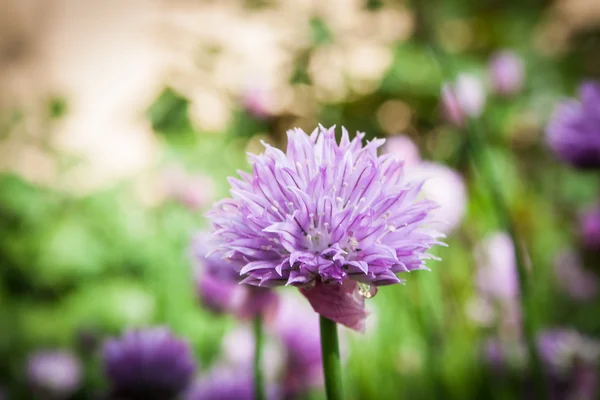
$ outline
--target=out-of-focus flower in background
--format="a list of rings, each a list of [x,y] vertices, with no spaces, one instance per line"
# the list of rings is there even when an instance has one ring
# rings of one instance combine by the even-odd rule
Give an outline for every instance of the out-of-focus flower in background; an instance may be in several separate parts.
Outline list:
[[[443,115],[447,121],[459,127],[464,126],[467,118],[476,118],[480,116],[484,109],[486,101],[486,93],[484,85],[480,78],[475,75],[463,73],[458,76],[454,82],[448,82],[443,85],[441,91],[441,106]]]
[[[323,377],[320,338],[318,317],[305,302],[288,296],[283,299],[281,307],[274,325],[274,329],[281,341],[285,352],[285,362],[283,376],[282,390],[285,398],[293,398],[305,394],[312,389],[317,388],[323,385]]]
[[[382,147],[382,153],[387,154],[392,153],[398,156],[404,163],[404,167],[411,167],[417,165],[421,160],[419,148],[411,138],[405,135],[396,135],[386,138],[386,142]]]
[[[105,343],[103,353],[103,361],[104,371],[109,383],[112,396],[134,400],[153,399],[160,400],[173,398],[185,391],[191,382],[196,370],[196,363],[189,347],[186,342],[172,335],[168,328],[158,327],[141,330],[135,330],[129,331],[119,338],[110,339]]]
[[[254,358],[254,344],[255,338],[251,328],[246,324],[237,327],[228,332],[223,339],[221,346],[222,350],[222,359],[220,363],[239,371],[246,371],[251,374]],[[263,363],[262,367],[264,379],[269,383],[274,384],[280,375],[284,361],[283,353],[276,336],[272,335],[270,329],[268,329],[271,324],[267,324],[266,337],[270,340],[266,340],[262,352]]]
[[[433,213],[435,222],[431,224],[433,228],[445,233],[449,233],[455,229],[461,222],[465,214],[468,200],[466,188],[463,177],[456,171],[451,168],[439,163],[429,162],[421,162],[413,167],[407,168],[406,173],[407,179],[413,182],[424,182],[422,189],[422,195],[427,198],[437,203],[439,206]]]
[[[55,399],[61,399],[70,397],[80,387],[82,376],[82,368],[79,360],[72,353],[58,350],[45,350],[32,353],[27,362],[27,378],[33,392],[37,397]]]
[[[487,235],[475,248],[475,260],[477,264],[476,283],[479,298],[475,300],[481,302],[487,313],[493,312],[493,317],[500,330],[501,335],[507,335],[508,340],[513,340],[519,335],[521,315],[519,300],[519,292],[514,243],[506,232],[496,232]],[[484,320],[489,319],[489,314]]]
[[[213,181],[210,177],[200,173],[191,174],[186,172],[181,167],[170,167],[165,170],[162,175],[163,185],[166,197],[183,205],[193,210],[203,209],[208,206],[213,202],[215,194]]]
[[[197,233],[192,240],[192,253],[196,267],[195,271],[197,291],[202,304],[210,310],[219,313],[224,312],[231,313],[242,319],[250,319],[259,314],[268,319],[272,318],[275,314],[278,303],[278,296],[272,289],[266,288],[245,286],[239,284],[241,279],[240,272],[241,264],[222,258],[222,254],[211,251],[211,242],[209,233]]]
[[[253,174],[241,173],[241,179],[230,178],[232,198],[219,201],[210,215],[221,255],[244,265],[240,271],[244,283],[257,286],[299,286],[317,313],[354,329],[360,329],[365,315],[355,294],[361,294],[361,285],[388,285],[402,282],[396,273],[426,268],[423,262],[431,257],[426,251],[438,242],[439,233],[424,228],[433,217],[434,201],[418,200],[420,185],[405,181],[401,173],[403,166],[399,157],[392,155],[377,157],[377,148],[383,144],[381,140],[374,140],[363,146],[362,141],[364,134],[358,133],[352,141],[344,128],[340,143],[336,142],[334,128],[326,129],[321,126],[310,135],[299,129],[288,131],[288,147],[285,153],[269,145],[261,156],[251,155]],[[373,294],[368,289],[364,294],[369,297]]]
[[[448,234],[459,225],[465,214],[468,200],[466,188],[463,178],[458,172],[442,164],[421,160],[420,152],[413,140],[404,135],[397,135],[387,139],[383,149],[383,153],[392,153],[398,157],[404,162],[406,179],[417,184],[422,183],[422,196],[435,202],[439,207],[433,211],[434,221],[431,225],[434,229]]]
[[[564,250],[557,255],[554,265],[554,269],[558,285],[567,295],[575,300],[584,301],[588,301],[592,299],[597,295],[599,287],[598,279],[594,273],[585,269],[579,254],[572,250]]]
[[[556,107],[546,130],[546,137],[549,146],[561,160],[577,168],[587,169],[600,167],[600,83],[590,81],[581,85],[579,89],[579,100],[571,99],[564,100]]]
[[[494,93],[503,96],[510,96],[516,94],[522,89],[525,77],[525,67],[522,59],[514,52],[507,50],[503,50],[492,55],[488,68],[489,79],[491,87]]]
[[[590,400],[595,399],[598,392],[598,378],[596,369],[600,360],[600,342],[586,337],[571,329],[555,329],[542,332],[539,336],[537,343],[540,355],[550,378],[554,399],[579,399]]]
[[[583,212],[580,218],[580,236],[585,246],[590,249],[600,250],[600,206],[597,205],[590,208]]]
[[[226,366],[214,366],[208,373],[193,384],[184,397],[187,400],[253,400],[254,396],[252,374],[250,369],[237,369]],[[267,397],[271,399],[272,395]]]

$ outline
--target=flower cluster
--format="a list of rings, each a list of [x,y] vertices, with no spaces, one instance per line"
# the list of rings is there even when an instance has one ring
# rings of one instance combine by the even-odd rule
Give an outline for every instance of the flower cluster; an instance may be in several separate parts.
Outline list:
[[[436,204],[431,201],[419,199],[421,185],[404,180],[402,160],[392,154],[378,157],[377,150],[385,140],[375,140],[362,145],[364,134],[359,133],[352,141],[344,128],[340,143],[336,142],[334,129],[320,127],[308,135],[300,129],[288,131],[288,147],[285,153],[267,144],[265,154],[251,155],[252,173],[240,172],[241,179],[230,178],[232,197],[219,202],[210,214],[215,231],[214,238],[218,243],[218,254],[229,261],[247,284],[268,287],[283,285],[305,287],[321,282],[341,284],[348,279],[378,286],[402,282],[395,273],[425,269],[424,260],[432,257],[427,252],[441,234],[426,228]]]
[[[584,169],[600,167],[600,82],[586,82],[579,88],[580,100],[566,100],[557,106],[546,131],[547,140],[550,147],[560,159],[573,166]]]
[[[120,338],[107,341],[104,347],[103,358],[105,373],[111,385],[111,396],[130,400],[145,399],[172,399],[184,391],[192,380],[196,367],[196,363],[187,344],[183,341],[173,336],[167,328],[153,328],[145,330],[135,330],[127,332]]]

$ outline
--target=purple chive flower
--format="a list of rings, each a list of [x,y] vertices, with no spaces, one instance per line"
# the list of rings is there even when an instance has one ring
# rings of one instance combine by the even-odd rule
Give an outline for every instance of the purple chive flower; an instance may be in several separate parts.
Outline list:
[[[587,270],[583,267],[582,262],[578,254],[570,250],[566,250],[557,255],[554,268],[558,286],[568,295],[575,300],[584,301],[590,300],[595,297],[598,292],[598,280],[595,274]]]
[[[168,198],[183,205],[192,210],[198,210],[210,205],[214,198],[214,186],[212,180],[207,176],[198,173],[194,175],[190,174],[178,167],[171,167],[163,172],[163,184],[165,193]]]
[[[486,95],[482,81],[475,76],[470,74],[461,74],[454,83],[447,83],[442,86],[441,95],[441,100],[442,112],[445,119],[452,124],[460,127],[464,126],[467,118],[475,118],[481,115],[486,102]]]
[[[454,170],[442,164],[427,162],[423,162],[411,168],[407,168],[406,173],[407,178],[416,182],[424,181],[422,191],[425,197],[436,202],[440,206],[434,212],[436,222],[433,226],[438,230],[444,233],[449,233],[459,225],[463,218],[466,211],[467,201],[467,192],[464,180],[460,174]]]
[[[348,132],[344,128],[340,143],[336,143],[334,129],[319,127],[310,136],[299,129],[288,131],[288,147],[285,153],[267,144],[265,154],[252,156],[253,173],[240,172],[241,179],[230,178],[232,198],[218,202],[210,215],[215,229],[214,239],[220,243],[218,253],[237,267],[244,283],[257,286],[269,287],[282,285],[302,287],[315,311],[349,327],[360,330],[360,324],[345,318],[356,316],[356,309],[362,310],[362,303],[347,313],[343,310],[349,290],[356,293],[361,288],[357,282],[375,286],[402,283],[395,273],[426,268],[423,260],[432,257],[425,252],[437,242],[438,233],[426,228],[436,204],[427,200],[417,201],[421,186],[404,180],[402,160],[393,155],[377,156],[377,150],[385,141],[376,139],[362,147],[363,133],[350,142]]]
[[[580,221],[580,235],[586,247],[590,249],[600,250],[600,206],[595,206],[582,214]]]
[[[387,140],[382,152],[396,154],[404,161],[405,173],[408,180],[418,182],[424,182],[422,192],[425,197],[436,202],[440,207],[433,212],[437,221],[434,227],[444,233],[449,233],[460,223],[466,211],[467,199],[466,189],[462,175],[445,165],[421,160],[419,150],[412,140],[406,136],[395,136]]]
[[[549,146],[561,160],[575,167],[586,169],[600,167],[600,82],[587,82],[579,87],[580,101],[571,99],[562,102],[556,108],[546,130],[546,135]]]
[[[396,135],[386,139],[386,143],[382,147],[382,153],[387,154],[395,154],[403,160],[405,168],[420,164],[421,158],[419,149],[412,139],[404,135]]]
[[[509,235],[503,232],[497,232],[487,236],[475,249],[475,256],[478,264],[477,281],[477,285],[480,291],[485,297],[502,301],[515,299],[519,293],[516,265],[515,250],[514,245]]]
[[[65,398],[71,396],[78,388],[81,382],[82,376],[81,365],[78,359],[72,354],[68,352],[57,350],[47,350],[33,353],[29,358],[27,362],[27,374],[28,380],[33,390],[38,396],[46,398]]]
[[[270,101],[271,93],[264,87],[254,85],[247,88],[244,92],[242,98],[242,105],[247,112],[258,119],[266,119],[272,114],[268,106]]]
[[[240,370],[223,366],[219,366],[214,368],[205,376],[193,385],[184,397],[187,400],[254,400],[252,373],[250,369],[244,369]]]
[[[173,336],[168,329],[159,327],[143,330],[133,330],[126,333],[121,338],[108,340],[104,345],[103,360],[105,374],[109,381],[113,395],[118,398],[122,397],[129,400],[144,399],[172,399],[184,391],[192,380],[196,367],[196,363],[186,342]]]
[[[192,246],[193,257],[196,263],[196,282],[198,294],[202,304],[211,311],[218,313],[231,313],[242,319],[250,319],[259,313],[264,314],[270,318],[275,312],[278,302],[277,295],[270,289],[257,287],[241,286],[239,282],[241,278],[234,265],[217,254],[209,254],[209,234],[201,233],[193,237]]]
[[[283,390],[286,398],[293,398],[305,393],[311,389],[323,385],[323,375],[318,317],[306,306],[290,298],[283,301],[275,323],[275,329],[284,347],[286,360],[283,376]]]
[[[598,383],[596,371],[597,365],[600,358],[600,343],[581,335],[574,330],[557,329],[544,332],[538,337],[538,348],[551,384],[554,399],[595,399],[598,392]]]
[[[513,52],[505,50],[495,53],[491,58],[488,69],[491,86],[494,92],[502,96],[509,96],[513,95],[521,90],[524,82],[524,64],[521,58]]]

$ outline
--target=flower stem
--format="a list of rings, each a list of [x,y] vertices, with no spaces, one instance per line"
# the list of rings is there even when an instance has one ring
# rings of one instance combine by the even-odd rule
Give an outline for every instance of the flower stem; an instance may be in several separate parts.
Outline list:
[[[320,332],[322,356],[323,369],[325,381],[326,395],[327,400],[339,400],[343,399],[343,390],[341,368],[339,349],[337,330],[337,326],[335,322],[320,315]]]
[[[255,348],[253,369],[254,383],[254,400],[265,400],[264,392],[263,379],[261,365],[262,353],[263,331],[262,316],[260,313],[255,316],[253,323],[253,325],[255,344]]]
[[[528,273],[526,267],[524,250],[521,246],[514,221],[508,206],[507,201],[501,189],[501,183],[492,159],[488,156],[487,145],[483,133],[483,128],[477,119],[468,118],[465,130],[467,134],[466,152],[473,169],[485,178],[491,198],[493,207],[499,222],[511,237],[515,248],[515,254],[519,285],[521,310],[523,323],[522,331],[526,344],[534,378],[534,388],[536,392],[536,398],[548,398],[548,387],[541,360],[536,344],[536,336],[533,305]],[[438,64],[445,79],[450,80],[454,77],[455,73],[450,59],[438,44],[433,33],[432,24],[428,17],[433,13],[432,1],[422,0],[415,0],[415,5],[422,32],[429,45],[433,55]]]

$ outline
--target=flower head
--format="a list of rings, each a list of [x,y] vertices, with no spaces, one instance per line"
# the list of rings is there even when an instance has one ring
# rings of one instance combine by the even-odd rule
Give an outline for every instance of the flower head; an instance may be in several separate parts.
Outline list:
[[[524,65],[522,59],[512,51],[505,50],[495,53],[492,57],[489,64],[489,75],[492,88],[497,94],[504,96],[510,96],[520,91],[523,85],[524,77]]]
[[[230,367],[219,366],[214,368],[205,376],[192,385],[185,397],[186,400],[253,400],[254,396],[252,376],[249,369],[238,370]]]
[[[78,359],[70,353],[62,351],[39,351],[30,356],[27,363],[27,376],[33,390],[41,397],[56,398],[66,398],[73,394],[78,388],[81,382],[81,365]]]
[[[411,168],[407,168],[406,175],[409,180],[417,182],[425,181],[422,188],[424,196],[436,202],[440,206],[434,212],[436,222],[433,226],[438,230],[444,233],[449,233],[460,224],[466,211],[467,201],[467,192],[463,177],[456,171],[442,164],[430,162],[423,162]]]
[[[442,112],[447,121],[459,127],[464,125],[467,118],[475,118],[482,114],[486,99],[486,94],[482,81],[475,76],[468,74],[460,74],[455,83],[447,83],[442,86],[441,97]]]
[[[287,398],[296,396],[323,384],[321,348],[318,317],[310,311],[310,307],[287,297],[282,303],[275,324],[275,329],[283,345],[285,352],[285,366],[283,376],[283,389]]]
[[[579,87],[580,101],[574,100],[566,100],[557,106],[549,123],[546,132],[547,141],[551,149],[565,162],[579,168],[600,168],[600,82],[588,82]]]
[[[590,249],[595,249],[600,250],[600,206],[596,205],[596,206],[590,209],[583,213],[580,220],[580,235],[586,247]]]
[[[266,287],[284,285],[308,288],[317,283],[342,285],[347,279],[374,285],[401,283],[396,273],[426,268],[423,261],[431,256],[426,253],[440,235],[425,228],[436,205],[429,200],[418,200],[420,185],[407,182],[403,176],[403,162],[394,155],[377,156],[377,149],[385,141],[376,139],[362,146],[363,133],[351,141],[345,128],[339,145],[335,139],[334,128],[326,129],[321,127],[309,135],[299,129],[288,131],[288,147],[285,153],[265,143],[266,151],[261,155],[251,155],[253,170],[251,174],[240,172],[241,179],[230,178],[232,198],[217,203],[211,215],[215,231],[214,237],[219,245],[218,253],[235,265],[246,284]]]
[[[185,390],[195,373],[196,363],[187,344],[182,340],[175,337],[165,328],[153,328],[145,330],[135,330],[125,333],[121,338],[109,340],[105,343],[103,357],[104,369],[112,390],[112,394],[118,398],[123,397],[131,400],[142,399],[169,399],[173,398]]]
[[[243,286],[239,285],[240,277],[233,264],[222,258],[217,254],[210,254],[208,244],[209,238],[207,234],[199,233],[194,238],[192,242],[192,250],[194,259],[196,263],[196,282],[197,290],[201,303],[210,310],[217,313],[231,313],[242,319],[249,319],[260,313],[270,317],[276,310],[278,301],[277,296],[271,289],[266,288]]]
[[[478,245],[475,253],[479,268],[477,276],[477,284],[479,289],[485,297],[498,300],[505,301],[515,299],[518,295],[519,290],[514,245],[509,235],[502,232],[497,232],[486,237],[483,242]]]
[[[557,279],[557,283],[562,290],[573,299],[581,301],[590,300],[595,297],[598,292],[598,279],[594,273],[585,269],[583,265],[580,256],[575,252],[571,250],[565,250],[558,254],[556,258],[554,267],[555,275]]]

